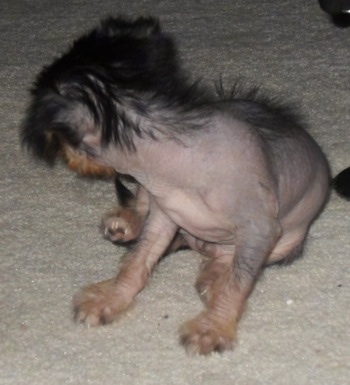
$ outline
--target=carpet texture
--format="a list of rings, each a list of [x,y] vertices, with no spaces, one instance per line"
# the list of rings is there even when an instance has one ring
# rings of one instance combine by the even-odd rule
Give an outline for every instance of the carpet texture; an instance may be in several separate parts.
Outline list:
[[[310,126],[310,131],[327,154],[334,174],[350,165],[350,29],[340,29],[332,25],[315,0],[273,1],[256,0],[160,1],[107,0],[99,1],[65,0],[1,0],[0,5],[0,179],[1,187],[0,214],[0,385],[124,384],[149,385],[165,384],[242,385],[276,384],[281,385],[343,385],[350,383],[350,204],[333,194],[325,211],[312,228],[304,258],[289,267],[267,269],[256,286],[240,324],[235,351],[204,357],[188,357],[178,342],[177,330],[180,324],[200,311],[201,305],[193,286],[201,258],[192,251],[182,251],[162,261],[148,287],[137,297],[137,304],[118,322],[102,328],[86,328],[72,323],[71,296],[83,285],[110,277],[115,271],[124,250],[103,240],[97,229],[101,215],[115,204],[114,188],[111,182],[79,178],[60,165],[51,170],[30,160],[19,146],[18,129],[28,102],[28,90],[37,72],[70,44],[74,38],[95,25],[102,16],[119,14],[138,15],[152,14],[161,18],[164,28],[176,37],[184,66],[196,77],[211,85],[220,78],[228,85],[238,77],[262,85],[279,96],[300,104]]]

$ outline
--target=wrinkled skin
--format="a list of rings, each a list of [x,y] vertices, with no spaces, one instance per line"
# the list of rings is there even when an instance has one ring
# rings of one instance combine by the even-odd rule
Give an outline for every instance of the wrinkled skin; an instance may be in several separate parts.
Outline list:
[[[120,173],[132,175],[140,184],[136,207],[129,218],[119,216],[123,230],[120,237],[112,240],[123,240],[124,230],[130,224],[127,240],[139,237],[135,247],[129,252],[117,278],[88,287],[75,297],[76,316],[78,320],[91,325],[112,321],[131,304],[138,292],[143,289],[154,266],[165,252],[186,245],[210,258],[202,265],[196,286],[206,307],[204,311],[180,328],[181,340],[189,352],[203,354],[232,348],[237,322],[241,315],[245,301],[253,287],[263,265],[294,257],[301,248],[311,224],[322,208],[328,196],[329,184],[328,165],[322,153],[314,141],[303,130],[293,137],[275,139],[268,153],[256,132],[247,125],[232,118],[228,114],[223,116],[213,114],[211,126],[182,139],[182,143],[166,139],[160,141],[136,139],[136,153],[123,152],[112,146],[103,150],[97,145],[93,150],[99,154],[94,160],[104,166],[112,167]],[[112,232],[119,218],[112,215],[106,222],[106,228]]]

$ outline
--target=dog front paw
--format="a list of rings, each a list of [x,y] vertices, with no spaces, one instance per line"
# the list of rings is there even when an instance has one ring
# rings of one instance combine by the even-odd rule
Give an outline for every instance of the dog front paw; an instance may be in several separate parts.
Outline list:
[[[141,228],[141,219],[138,214],[134,211],[130,209],[122,209],[114,213],[109,213],[104,216],[102,220],[101,226],[101,230],[105,238],[113,242],[120,243],[126,243],[135,240],[139,236]]]
[[[180,342],[186,349],[189,354],[207,355],[213,352],[220,352],[233,349],[233,344],[235,333],[235,324],[229,323],[221,324],[221,322],[210,319],[208,313],[204,312],[195,318],[185,323],[180,329]]]
[[[75,295],[73,299],[74,315],[75,321],[79,323],[83,323],[89,326],[95,326],[109,323],[116,319],[119,315],[125,311],[129,304],[116,290],[116,282],[114,278],[106,281],[101,282],[88,286]]]

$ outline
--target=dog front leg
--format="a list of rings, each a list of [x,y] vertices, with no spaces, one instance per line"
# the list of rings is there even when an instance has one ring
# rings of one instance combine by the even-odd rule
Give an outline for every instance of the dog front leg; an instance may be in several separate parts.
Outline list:
[[[189,353],[200,354],[209,354],[215,351],[220,352],[233,348],[236,331],[236,325],[243,311],[245,302],[255,283],[262,267],[269,253],[279,237],[280,232],[278,223],[271,222],[270,224],[260,223],[256,220],[248,224],[237,232],[236,245],[223,247],[218,249],[214,258],[208,260],[203,266],[197,281],[196,287],[206,307],[198,316],[184,324],[180,329],[180,340]]]
[[[119,272],[116,277],[111,279],[88,286],[80,291],[73,300],[75,319],[78,322],[84,323],[89,326],[93,326],[112,322],[131,305],[135,297],[145,286],[149,278],[154,267],[167,249],[174,237],[178,227],[173,223],[167,215],[160,210],[156,204],[152,202],[149,213],[142,233],[135,247],[126,254]]]

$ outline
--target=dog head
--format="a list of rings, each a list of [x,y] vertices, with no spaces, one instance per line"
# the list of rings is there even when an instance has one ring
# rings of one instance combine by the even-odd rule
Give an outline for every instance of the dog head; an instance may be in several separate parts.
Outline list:
[[[121,18],[110,18],[102,22],[100,26],[78,39],[66,53],[44,69],[38,76],[32,90],[32,100],[21,128],[22,143],[37,157],[53,164],[58,153],[67,159],[70,167],[84,173],[103,173],[112,171],[104,167],[98,172],[98,166],[93,162],[95,149],[108,143],[112,139],[123,148],[132,149],[132,137],[135,133],[139,135],[137,124],[128,121],[125,111],[125,100],[132,100],[132,109],[142,109],[134,96],[146,93],[171,92],[178,86],[179,72],[174,44],[171,38],[163,33],[157,20],[149,17],[132,20]]]

